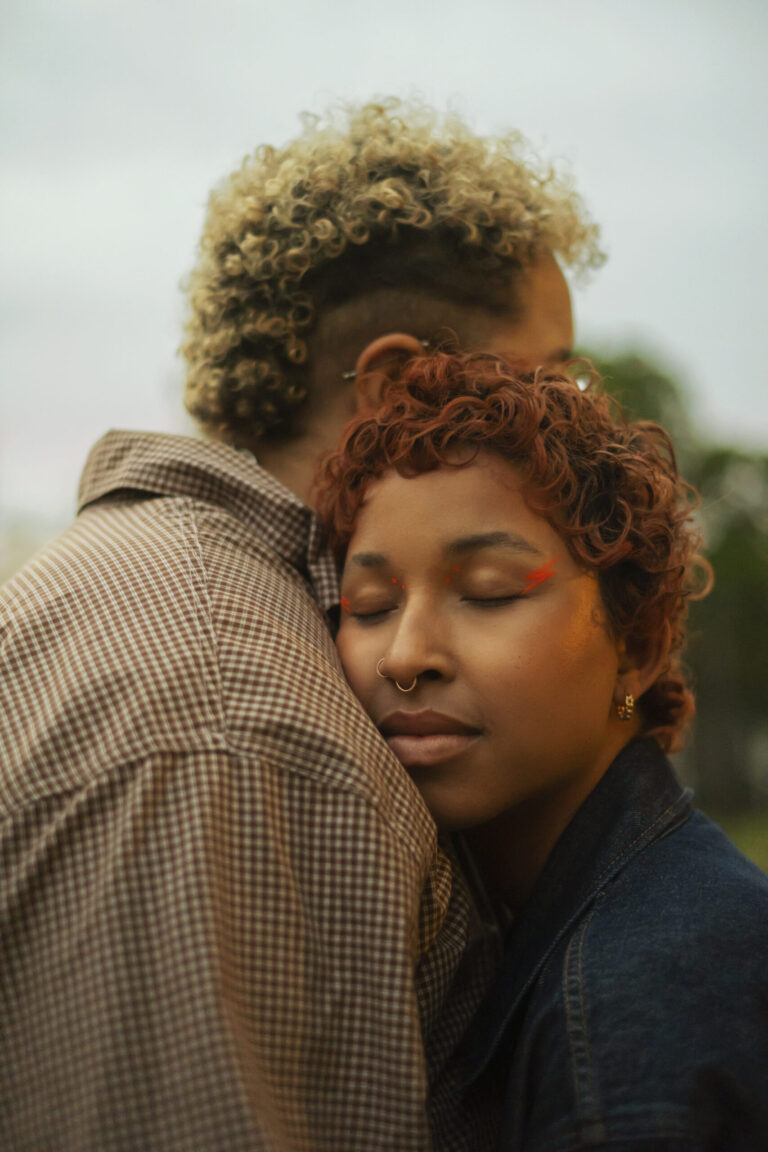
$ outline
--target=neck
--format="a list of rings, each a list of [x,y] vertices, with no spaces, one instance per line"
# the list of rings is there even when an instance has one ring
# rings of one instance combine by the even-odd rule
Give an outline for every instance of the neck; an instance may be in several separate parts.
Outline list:
[[[303,431],[292,439],[271,443],[267,440],[261,441],[253,447],[260,464],[306,504],[310,504],[310,497],[317,466],[321,458],[336,446],[346,425],[354,413],[354,389],[347,387],[336,389],[336,393],[327,395],[324,401],[303,414]]]
[[[638,733],[639,724],[636,720],[631,727],[617,722],[613,736],[588,772],[576,776],[544,794],[527,799],[487,823],[465,832],[465,838],[471,849],[491,899],[516,913],[526,903],[554,847],[573,817],[597,784],[621,749]]]
[[[310,459],[302,442],[293,442],[287,447],[271,448],[262,444],[257,447],[256,455],[260,465],[271,474],[304,503],[308,505],[314,470],[314,458]]]
[[[561,821],[544,820],[534,801],[530,801],[511,812],[464,834],[469,845],[492,902],[498,905],[504,904],[511,912],[517,912],[526,903],[545,864],[560,835],[568,822],[568,818]]]

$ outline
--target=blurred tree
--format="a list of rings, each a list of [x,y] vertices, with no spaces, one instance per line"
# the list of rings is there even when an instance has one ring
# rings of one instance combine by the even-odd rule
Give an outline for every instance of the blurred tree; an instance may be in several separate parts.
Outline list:
[[[672,435],[684,476],[702,493],[698,516],[703,528],[706,555],[714,567],[715,585],[708,598],[691,605],[688,662],[696,691],[698,708],[694,734],[681,768],[696,786],[699,804],[722,813],[768,806],[768,453],[748,452],[730,446],[709,444],[697,434],[690,397],[676,380],[635,350],[607,357],[591,351],[587,354],[603,377],[606,389],[620,401],[628,416],[659,421]]]
[[[620,403],[629,418],[651,420],[659,423],[671,434],[680,458],[686,458],[695,438],[690,409],[690,400],[680,383],[635,350],[628,350],[609,357],[591,352],[584,357],[593,363],[602,377],[605,387]]]
[[[688,658],[696,673],[699,711],[695,737],[696,758],[699,772],[698,786],[708,803],[722,811],[732,811],[747,804],[768,806],[768,456],[722,447],[700,449],[691,478],[701,492],[708,555],[715,572],[715,586],[710,596],[691,608],[692,639]]]

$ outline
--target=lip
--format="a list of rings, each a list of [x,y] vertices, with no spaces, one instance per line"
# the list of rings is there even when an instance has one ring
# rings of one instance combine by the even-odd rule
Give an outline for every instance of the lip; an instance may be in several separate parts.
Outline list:
[[[480,737],[480,730],[456,717],[431,710],[424,710],[417,712],[395,712],[385,715],[378,725],[392,751],[406,768],[439,764],[465,752]]]

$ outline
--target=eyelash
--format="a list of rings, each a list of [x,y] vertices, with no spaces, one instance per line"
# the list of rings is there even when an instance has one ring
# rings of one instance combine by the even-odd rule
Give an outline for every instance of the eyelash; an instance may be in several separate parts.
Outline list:
[[[483,598],[469,597],[463,597],[464,602],[480,606],[492,607],[506,605],[522,598],[522,594],[513,594],[504,596]]]
[[[497,597],[462,597],[463,602],[479,607],[483,609],[504,606],[523,598],[521,593]],[[349,612],[350,617],[364,625],[374,623],[382,619],[397,608],[394,606],[370,612]]]
[[[357,612],[350,612],[350,617],[354,620],[364,625],[376,622],[384,618],[390,612],[394,610],[394,607],[376,610],[378,611],[363,613]]]

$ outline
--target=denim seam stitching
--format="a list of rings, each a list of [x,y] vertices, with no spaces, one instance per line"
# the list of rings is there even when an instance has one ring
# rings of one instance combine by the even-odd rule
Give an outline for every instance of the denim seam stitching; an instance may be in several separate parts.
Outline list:
[[[600,1115],[597,1102],[597,1095],[590,1082],[592,1063],[584,997],[583,960],[584,943],[586,934],[596,910],[592,910],[578,931],[572,938],[566,951],[563,978],[563,995],[565,1004],[568,1039],[573,1068],[573,1080],[576,1098],[576,1105],[580,1123],[600,1123]],[[574,977],[572,954],[573,948],[577,949],[576,966],[577,1004],[571,993],[571,985]],[[583,1052],[584,1060],[580,1059]]]
[[[649,835],[660,822],[680,804],[680,800],[685,798],[678,798],[672,803],[648,826],[625,848],[621,852],[614,856],[595,880],[595,885],[599,884],[615,864],[619,860],[624,856],[628,855],[637,844]]]

